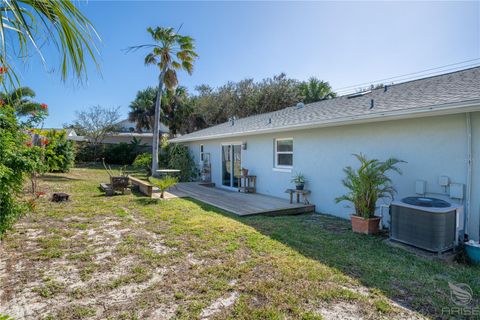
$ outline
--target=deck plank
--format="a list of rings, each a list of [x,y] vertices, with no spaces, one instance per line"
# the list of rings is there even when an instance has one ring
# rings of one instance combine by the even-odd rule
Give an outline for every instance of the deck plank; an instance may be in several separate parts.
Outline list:
[[[314,212],[315,206],[311,204],[290,204],[288,200],[256,193],[243,193],[211,187],[203,186],[195,182],[188,182],[184,183],[180,183],[172,190],[168,191],[174,195],[177,193],[182,196],[188,195],[190,197],[195,199],[241,216],[260,214],[278,215],[285,214],[299,214],[307,212]]]

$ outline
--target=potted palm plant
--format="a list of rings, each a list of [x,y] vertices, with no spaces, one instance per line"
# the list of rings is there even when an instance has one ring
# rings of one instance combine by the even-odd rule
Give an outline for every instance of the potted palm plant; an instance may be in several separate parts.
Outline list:
[[[303,190],[306,180],[305,176],[301,173],[297,173],[292,177],[291,182],[296,184],[296,190]]]
[[[396,191],[392,185],[391,180],[386,174],[389,171],[394,171],[401,175],[400,169],[396,165],[404,161],[392,158],[382,162],[376,159],[368,160],[363,154],[354,154],[360,163],[360,167],[356,170],[349,166],[343,169],[346,175],[342,182],[349,191],[348,193],[335,199],[337,203],[344,201],[350,202],[354,205],[355,213],[351,216],[352,230],[355,232],[369,234],[373,234],[378,232],[379,228],[380,217],[375,216],[376,203],[379,199],[386,198],[393,198]]]

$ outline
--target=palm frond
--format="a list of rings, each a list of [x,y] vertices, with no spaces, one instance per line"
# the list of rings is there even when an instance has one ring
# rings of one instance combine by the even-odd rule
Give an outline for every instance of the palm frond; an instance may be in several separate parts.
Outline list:
[[[31,47],[38,53],[42,60],[46,63],[43,57],[41,48],[38,44],[39,39],[46,38],[56,47],[60,55],[60,66],[61,76],[64,81],[71,72],[79,79],[86,75],[86,61],[89,57],[98,67],[96,59],[97,50],[95,41],[100,39],[91,23],[71,1],[44,0],[40,1],[34,0],[3,0],[3,8],[0,12],[1,17],[0,22],[1,45],[2,51],[2,63],[8,63],[8,47],[5,45],[7,41],[15,39],[21,56],[27,57]],[[2,79],[2,83],[9,79],[15,79],[15,70],[9,63],[8,75]]]

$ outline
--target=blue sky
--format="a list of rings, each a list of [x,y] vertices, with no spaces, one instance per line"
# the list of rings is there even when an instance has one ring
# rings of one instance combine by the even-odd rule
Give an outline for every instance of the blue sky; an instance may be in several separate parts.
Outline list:
[[[45,123],[45,127],[59,127],[75,119],[75,111],[85,109],[93,105],[120,106],[126,118],[129,103],[133,100],[137,91],[156,83],[158,71],[153,67],[145,67],[142,60],[146,52],[125,53],[126,47],[150,42],[145,29],[149,26],[182,26],[181,33],[195,37],[199,57],[193,76],[180,73],[180,83],[193,91],[198,84],[218,86],[230,81],[238,81],[247,77],[259,80],[284,71],[289,77],[304,80],[314,76],[330,82],[333,87],[337,88],[399,75],[480,57],[480,2],[246,2],[182,2],[90,1],[79,5],[83,12],[91,19],[102,39],[100,46],[101,75],[90,67],[88,82],[80,85],[74,81],[61,82],[59,74],[55,71],[57,61],[50,59],[47,69],[34,59],[23,71],[22,84],[32,87],[37,93],[37,100],[49,104],[50,114]]]

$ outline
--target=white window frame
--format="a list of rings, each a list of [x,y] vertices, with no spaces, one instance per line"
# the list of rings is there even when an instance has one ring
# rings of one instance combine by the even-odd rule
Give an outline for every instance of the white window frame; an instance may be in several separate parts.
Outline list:
[[[288,138],[278,138],[274,139],[274,162],[275,168],[280,169],[292,169],[293,167],[293,158],[294,148],[293,150],[294,139],[290,137]],[[292,164],[291,166],[285,165],[279,165],[278,162],[278,155],[281,154],[291,154],[292,156]],[[287,141],[289,140],[293,141],[292,142],[292,151],[278,151],[278,141]]]

